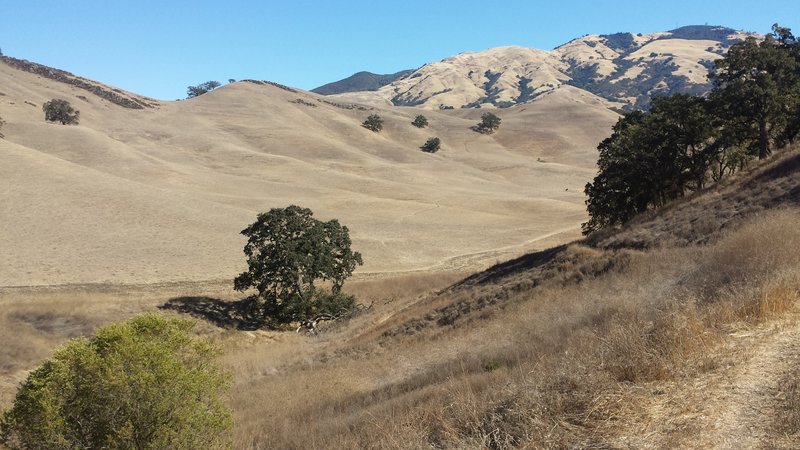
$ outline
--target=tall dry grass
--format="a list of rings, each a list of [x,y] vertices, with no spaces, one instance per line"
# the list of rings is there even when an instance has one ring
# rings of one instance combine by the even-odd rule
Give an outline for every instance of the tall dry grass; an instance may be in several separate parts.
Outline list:
[[[237,415],[237,446],[244,448],[553,448],[607,446],[615,428],[614,419],[631,405],[620,405],[616,393],[620,386],[687,379],[715,367],[715,350],[730,331],[778,317],[794,306],[800,286],[800,230],[800,211],[788,210],[769,213],[729,231],[718,243],[704,247],[655,249],[645,252],[625,251],[626,264],[607,270],[608,252],[574,245],[566,255],[558,276],[525,289],[481,289],[447,294],[447,301],[456,304],[474,302],[479,295],[512,295],[489,314],[471,313],[449,326],[431,326],[409,336],[394,335],[350,346],[340,341],[336,331],[319,340],[304,340],[287,344],[302,356],[259,377],[245,376],[237,384],[233,402]],[[604,270],[582,270],[594,264]],[[247,365],[246,359],[237,359],[234,364]],[[431,302],[443,303],[441,296]]]

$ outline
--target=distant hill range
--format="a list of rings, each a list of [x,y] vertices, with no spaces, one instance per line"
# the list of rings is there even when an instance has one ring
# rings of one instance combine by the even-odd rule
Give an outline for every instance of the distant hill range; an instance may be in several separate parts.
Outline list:
[[[360,92],[350,98],[372,103],[439,109],[494,107],[502,108],[533,101],[566,85],[577,87],[607,100],[615,107],[626,110],[646,107],[653,96],[677,93],[704,93],[712,87],[707,78],[708,71],[731,45],[755,34],[724,27],[703,25],[682,27],[666,32],[647,34],[620,33],[604,35],[585,35],[549,51],[514,46],[495,48],[479,52],[467,52],[425,65],[416,70],[389,75],[378,75],[362,72],[346,79],[312,90],[326,95]]]
[[[323,95],[327,95],[361,91],[375,91],[413,72],[413,70],[404,70],[393,74],[376,74],[369,72],[363,71],[341,80],[335,82],[329,83],[311,90],[311,92]]]

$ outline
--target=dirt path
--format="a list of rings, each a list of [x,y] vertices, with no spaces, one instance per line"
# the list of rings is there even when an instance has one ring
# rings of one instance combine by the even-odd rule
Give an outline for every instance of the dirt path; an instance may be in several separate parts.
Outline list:
[[[770,428],[780,419],[779,406],[785,395],[784,382],[800,363],[800,321],[794,318],[729,334],[723,343],[707,356],[711,368],[690,378],[623,387],[624,392],[612,400],[619,405],[624,405],[610,430],[615,447],[637,449],[690,448],[699,449],[771,449],[778,445],[776,432]],[[799,441],[785,448],[800,448]]]
[[[719,417],[713,441],[717,449],[760,449],[772,448],[770,428],[775,420],[780,420],[777,408],[784,396],[783,384],[800,360],[800,328],[796,322],[790,325],[784,324],[772,333],[756,341],[752,357],[723,381],[717,390],[717,395],[727,395],[718,411]]]

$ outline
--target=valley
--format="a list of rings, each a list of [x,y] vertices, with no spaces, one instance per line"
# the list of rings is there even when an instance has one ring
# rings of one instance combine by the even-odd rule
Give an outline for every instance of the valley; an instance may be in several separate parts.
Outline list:
[[[170,101],[149,98],[57,69],[0,55],[0,240],[0,412],[10,407],[30,372],[71,339],[90,338],[99,328],[148,313],[194,321],[191,337],[205,339],[231,383],[223,402],[232,410],[231,447],[251,449],[672,448],[796,448],[800,438],[800,389],[796,383],[800,328],[800,146],[790,139],[760,160],[749,158],[715,182],[684,183],[671,202],[582,235],[580,225],[588,220],[586,184],[615,160],[598,160],[598,143],[624,139],[617,120],[662,94],[709,92],[705,70],[736,41],[752,34],[723,27],[693,26],[655,34],[584,35],[550,51],[511,46],[463,53],[389,76],[364,73],[322,87],[323,95],[267,81],[235,80],[189,99]],[[312,315],[267,323],[245,293],[233,291],[233,278],[247,268],[242,231],[260,213],[294,204],[313,210],[315,219],[341,221],[364,260],[341,291],[354,297],[358,307],[320,320],[319,328],[303,328]],[[65,99],[81,112],[78,125],[47,123],[42,107],[53,98]],[[495,132],[475,127],[488,111],[502,119]],[[372,114],[380,117],[383,128],[372,132],[361,124]],[[442,140],[438,152],[421,151],[431,136]],[[321,250],[311,245],[296,254],[305,262]],[[319,282],[339,294],[332,276]],[[427,127],[411,124],[423,114]],[[280,247],[279,257],[296,250]]]

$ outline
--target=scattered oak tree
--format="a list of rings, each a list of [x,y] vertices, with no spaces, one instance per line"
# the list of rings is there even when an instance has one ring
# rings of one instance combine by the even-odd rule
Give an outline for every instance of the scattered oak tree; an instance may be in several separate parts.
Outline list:
[[[769,156],[775,146],[782,146],[794,137],[785,132],[791,127],[800,103],[798,92],[800,88],[800,63],[791,50],[795,45],[789,29],[776,26],[780,42],[769,35],[761,42],[750,36],[742,43],[734,45],[730,48],[726,57],[717,61],[711,76],[717,86],[712,95],[723,120],[724,133],[732,136],[760,159]]]
[[[80,112],[73,108],[68,101],[61,99],[53,99],[43,104],[43,110],[45,114],[45,120],[52,122],[59,122],[63,125],[72,124],[78,124]]]
[[[432,137],[427,140],[421,147],[422,151],[430,153],[436,153],[440,148],[441,142],[438,137]]]
[[[383,120],[379,115],[375,114],[370,114],[367,118],[362,124],[362,126],[374,132],[380,132],[383,127]]]
[[[635,111],[623,116],[613,128],[613,134],[599,145],[599,173],[592,182],[586,185],[587,204],[590,220],[582,226],[586,233],[606,226],[625,223],[635,215],[650,209],[658,208],[688,192],[702,189],[715,153],[718,149],[710,140],[713,130],[705,99],[686,95],[653,98],[650,112]]]
[[[240,232],[249,238],[243,252],[247,257],[248,270],[234,279],[234,287],[238,292],[253,288],[258,291],[251,299],[269,325],[277,325],[309,320],[320,314],[335,314],[355,308],[355,298],[342,294],[341,290],[345,280],[351,275],[357,265],[363,264],[360,253],[352,251],[348,228],[335,220],[324,222],[315,219],[311,210],[293,205],[284,208],[274,208],[266,213],[259,214],[256,221]],[[330,291],[315,285],[319,281],[327,281],[330,285]]]
[[[428,122],[427,118],[423,115],[417,115],[413,121],[412,122],[413,125],[418,128],[423,128],[427,127],[428,123]]]
[[[195,86],[187,86],[187,98],[193,98],[202,95],[211,91],[221,86],[219,82],[211,80]]]
[[[232,414],[225,400],[231,377],[213,360],[218,352],[208,341],[191,337],[193,322],[147,314],[125,322],[101,327],[91,339],[82,338],[71,340],[29,375],[18,391],[12,407],[4,413],[0,422],[0,443],[10,449],[113,448],[164,448],[183,449],[206,448],[229,448],[231,443]]]
[[[486,112],[481,117],[481,121],[474,129],[480,133],[491,134],[499,128],[501,122],[501,118],[490,112]]]

